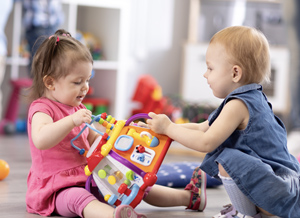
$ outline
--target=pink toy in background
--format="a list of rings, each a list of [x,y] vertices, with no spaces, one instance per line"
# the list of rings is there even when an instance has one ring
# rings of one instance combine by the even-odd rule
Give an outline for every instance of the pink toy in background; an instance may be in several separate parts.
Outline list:
[[[298,160],[300,163],[300,153],[298,156]]]
[[[19,109],[19,100],[21,89],[30,87],[32,83],[32,81],[33,80],[24,78],[22,79],[12,80],[11,83],[12,87],[12,91],[8,104],[6,108],[6,112],[2,121],[1,119],[0,126],[0,134],[13,134],[15,131],[15,122],[17,121]]]

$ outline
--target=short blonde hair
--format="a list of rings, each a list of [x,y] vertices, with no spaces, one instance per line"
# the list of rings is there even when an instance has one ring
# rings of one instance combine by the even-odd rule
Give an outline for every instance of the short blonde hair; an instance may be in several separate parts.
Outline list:
[[[228,54],[230,55],[229,60],[233,65],[237,65],[241,67],[244,73],[242,80],[245,84],[256,83],[269,82],[271,73],[269,44],[266,38],[263,33],[254,28],[243,26],[233,26],[224,29],[218,32],[211,38],[210,43],[221,43],[225,48]]]

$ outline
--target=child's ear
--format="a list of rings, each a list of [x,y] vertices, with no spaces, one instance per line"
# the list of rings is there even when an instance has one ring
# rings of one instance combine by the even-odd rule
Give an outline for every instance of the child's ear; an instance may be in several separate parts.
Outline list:
[[[43,80],[45,87],[49,90],[54,90],[54,79],[50,76],[44,76]]]
[[[241,81],[242,79],[243,72],[241,67],[237,65],[234,65],[232,69],[232,78],[233,82],[237,83]]]

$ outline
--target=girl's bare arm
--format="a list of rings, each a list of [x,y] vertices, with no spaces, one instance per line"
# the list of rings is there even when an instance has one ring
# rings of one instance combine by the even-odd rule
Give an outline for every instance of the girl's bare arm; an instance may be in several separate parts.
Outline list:
[[[33,115],[32,119],[31,130],[31,134],[32,140],[34,144],[38,149],[43,150],[48,149],[53,147],[65,138],[75,126],[79,126],[83,123],[87,122],[91,122],[91,111],[84,109],[82,109],[71,115],[65,117],[60,120],[53,122],[52,118],[48,115],[42,112],[38,112]]]

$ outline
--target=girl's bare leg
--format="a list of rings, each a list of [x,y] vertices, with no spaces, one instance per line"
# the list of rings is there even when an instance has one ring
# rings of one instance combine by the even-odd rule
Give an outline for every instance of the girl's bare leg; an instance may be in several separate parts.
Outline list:
[[[93,200],[84,208],[83,213],[83,217],[86,218],[94,218],[98,217],[105,218],[113,218],[114,208],[97,200]]]

